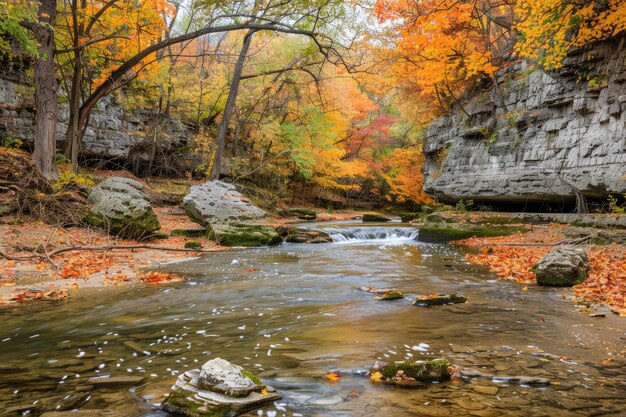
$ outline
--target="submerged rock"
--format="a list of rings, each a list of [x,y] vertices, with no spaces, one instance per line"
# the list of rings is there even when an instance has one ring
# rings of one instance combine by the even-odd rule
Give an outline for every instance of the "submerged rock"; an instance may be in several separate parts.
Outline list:
[[[541,286],[571,286],[579,284],[585,281],[589,267],[588,262],[588,258],[583,248],[567,246],[553,248],[533,269],[537,278],[537,284]]]
[[[468,368],[457,368],[460,377],[466,380],[476,378],[482,378],[492,380],[493,382],[497,382],[515,385],[545,386],[551,384],[551,381],[545,378],[529,376],[499,376],[486,373],[482,371]]]
[[[90,193],[87,200],[92,206],[87,215],[85,221],[92,225],[106,230],[117,235],[129,238],[140,238],[149,235],[153,232],[160,229],[160,224],[152,207],[149,195],[141,183],[131,179],[119,177],[110,177],[105,180],[95,187]]]
[[[273,388],[265,385],[253,374],[241,367],[220,358],[216,358],[205,363],[201,369],[190,370],[179,376],[171,391],[169,396],[162,406],[165,411],[190,417],[232,417],[260,407],[281,398]]]
[[[368,213],[363,215],[362,221],[365,222],[387,222],[391,221],[391,219],[385,216],[379,214],[373,213]]]
[[[457,294],[441,294],[435,295],[423,295],[417,296],[413,304],[417,306],[430,306],[450,304],[455,304],[468,302],[465,296]]]
[[[377,363],[372,369],[370,373],[371,379],[405,387],[417,387],[422,385],[422,383],[428,383],[445,381],[451,379],[451,370],[452,364],[448,361],[444,359],[437,359],[428,361],[404,362],[387,364],[381,367]]]

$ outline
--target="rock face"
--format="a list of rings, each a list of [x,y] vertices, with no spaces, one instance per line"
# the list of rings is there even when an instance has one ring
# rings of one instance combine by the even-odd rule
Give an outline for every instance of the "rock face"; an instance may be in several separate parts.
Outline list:
[[[154,131],[156,118],[155,111],[136,109],[130,111],[125,109],[112,97],[104,97],[90,115],[89,124],[84,137],[82,147],[85,156],[91,159],[103,159],[129,162],[129,165],[143,164],[151,159],[151,153],[147,146],[154,140],[154,135],[145,133]],[[22,67],[14,67],[0,66],[0,137],[18,139],[26,143],[33,143],[35,113],[34,108],[34,89],[31,78],[26,76],[27,63]],[[156,138],[167,156],[169,167],[179,169],[184,161],[193,161],[193,165],[199,164],[199,155],[190,152],[195,134],[193,127],[181,121],[161,116],[159,120]],[[60,148],[69,118],[68,110],[66,104],[60,104],[58,118],[59,124],[57,130],[58,147]]]
[[[572,247],[556,247],[549,252],[534,268],[537,279],[537,284],[541,286],[572,286],[584,282],[589,268],[587,255],[582,248]]]
[[[616,39],[573,52],[567,59],[563,68],[557,71],[546,72],[522,62],[500,71],[497,75],[497,88],[492,84],[477,90],[463,101],[463,110],[456,108],[447,116],[437,119],[429,126],[423,148],[426,158],[424,170],[426,191],[444,201],[453,202],[462,199],[472,199],[476,202],[534,202],[575,201],[571,184],[589,198],[606,199],[607,193],[626,193],[626,65],[626,36]]]
[[[240,193],[236,189],[234,185],[218,181],[208,181],[199,186],[193,186],[183,200],[183,204],[190,218],[194,221],[206,227],[211,237],[223,245],[230,246],[257,246],[278,244],[282,242],[281,238],[273,227],[257,223],[265,217],[265,212],[252,204]]]
[[[274,401],[281,398],[272,387],[266,386],[250,372],[241,367],[220,358],[216,358],[205,363],[200,370],[196,369],[186,372],[180,376],[171,390],[170,396],[163,405],[163,409],[169,412],[190,417],[233,417]]]
[[[152,208],[149,196],[142,185],[135,180],[119,177],[110,177],[102,182],[91,191],[87,200],[92,206],[85,221],[94,226],[99,227],[121,236],[129,238],[138,238],[146,236],[160,229],[160,224]]]

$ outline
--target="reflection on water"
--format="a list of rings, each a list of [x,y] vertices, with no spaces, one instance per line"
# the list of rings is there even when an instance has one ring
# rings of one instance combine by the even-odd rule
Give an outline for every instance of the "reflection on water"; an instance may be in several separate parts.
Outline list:
[[[445,245],[426,245],[391,234],[368,241],[358,240],[357,234],[368,232],[360,230],[345,244],[298,245],[229,251],[170,265],[165,269],[191,277],[189,281],[166,287],[140,287],[109,290],[102,295],[85,293],[63,304],[37,304],[0,312],[0,410],[6,415],[37,414],[50,409],[108,409],[121,415],[166,415],[154,409],[178,374],[217,356],[251,368],[283,395],[284,400],[263,410],[263,415],[290,416],[440,416],[456,415],[497,416],[501,415],[564,416],[616,415],[626,408],[623,359],[626,321],[617,317],[593,318],[577,314],[572,303],[563,299],[564,290],[533,288],[524,293],[518,285],[493,279],[484,269],[467,264],[457,250]],[[419,360],[446,356],[451,362],[500,375],[542,376],[556,382],[548,388],[510,386],[485,380],[434,384],[425,389],[405,390],[371,384],[364,373],[374,361]],[[431,308],[414,307],[409,303],[414,295],[457,291],[468,296],[468,304]],[[406,300],[387,302],[376,301],[371,294],[356,290],[359,286],[395,287],[409,294]],[[339,383],[326,382],[323,374],[337,370],[343,375]],[[95,376],[117,376],[117,384],[107,383],[107,378],[89,379]],[[341,224],[342,234],[351,233],[348,225]]]

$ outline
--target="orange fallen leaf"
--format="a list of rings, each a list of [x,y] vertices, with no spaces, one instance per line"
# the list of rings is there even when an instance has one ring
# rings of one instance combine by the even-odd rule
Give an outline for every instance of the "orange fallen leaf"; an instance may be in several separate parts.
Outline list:
[[[340,373],[332,372],[325,375],[328,380],[333,381],[339,381],[341,377]]]

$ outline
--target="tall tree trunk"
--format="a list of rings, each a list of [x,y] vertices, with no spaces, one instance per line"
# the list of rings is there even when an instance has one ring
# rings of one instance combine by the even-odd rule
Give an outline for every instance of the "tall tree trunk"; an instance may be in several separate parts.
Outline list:
[[[57,83],[55,75],[54,58],[54,36],[53,27],[56,17],[56,0],[40,0],[38,12],[39,24],[33,27],[33,32],[39,45],[39,56],[34,65],[35,96],[36,114],[35,133],[33,159],[38,170],[44,177],[51,179],[57,177],[58,173],[55,161],[57,117],[58,110],[57,97]]]
[[[219,179],[221,168],[222,156],[224,149],[226,133],[230,118],[234,110],[239,85],[245,61],[251,44],[252,38],[256,30],[248,30],[244,38],[242,48],[235,66],[229,93],[219,128],[217,139],[217,147],[214,160],[212,165],[210,179],[215,180]]]
[[[81,140],[79,140],[79,120],[81,101],[81,93],[83,69],[82,61],[83,57],[83,48],[80,48],[80,40],[84,34],[84,21],[79,17],[78,8],[78,0],[73,0],[71,4],[72,16],[73,34],[72,45],[74,49],[72,82],[69,100],[69,117],[68,128],[65,135],[64,154],[70,159],[75,171],[78,166],[78,156]],[[81,3],[81,10],[86,10],[86,4],[83,0]]]

